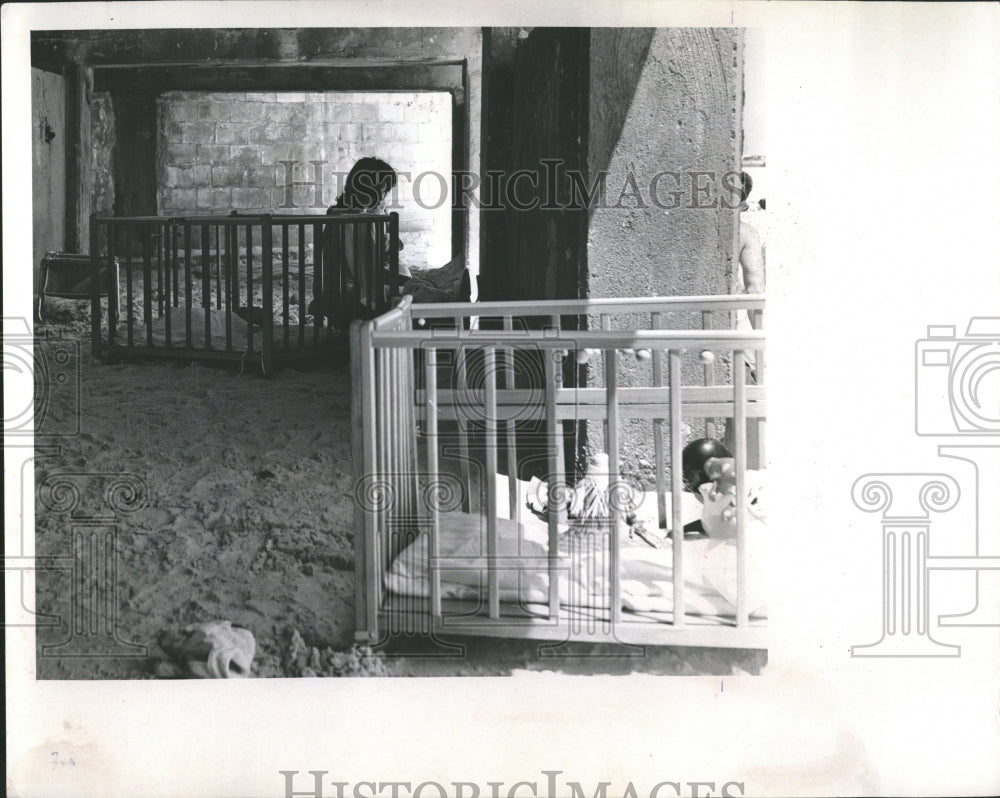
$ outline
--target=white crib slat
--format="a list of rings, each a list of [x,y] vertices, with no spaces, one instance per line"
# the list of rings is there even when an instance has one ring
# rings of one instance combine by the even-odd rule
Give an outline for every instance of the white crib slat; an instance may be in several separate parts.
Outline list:
[[[510,418],[506,423],[506,445],[508,488],[509,518],[516,522],[520,522],[520,505],[517,476],[518,472],[518,464],[516,442],[516,422]],[[514,389],[515,348],[503,347],[501,351],[504,367],[504,386],[507,391]],[[503,329],[509,331],[513,330],[511,315],[504,315],[503,320]]]
[[[363,412],[368,433],[364,436],[364,466],[368,471],[361,478],[377,479],[379,472],[378,419],[376,401],[377,392],[376,373],[376,353],[371,344],[371,323],[366,323],[361,326],[360,334],[361,348],[363,355],[361,366],[362,388],[365,399]],[[370,642],[378,638],[378,613],[381,596],[382,575],[381,514],[374,509],[366,513],[365,536],[367,542],[366,579],[368,590],[366,609],[366,626]]]
[[[428,472],[430,481],[440,476],[438,451],[438,439],[436,349],[428,348],[425,353],[426,421],[426,437]],[[429,486],[428,495],[430,499],[429,559],[431,615],[436,618],[441,618],[441,589],[440,572],[438,568],[440,523],[435,492]]]
[[[753,446],[754,460],[751,466],[758,469],[766,468],[766,418],[756,418],[754,422],[754,435]],[[765,359],[763,347],[755,350],[756,370],[756,383],[762,386],[765,382]],[[764,330],[764,312],[762,308],[751,312],[754,319],[754,329],[759,330]],[[751,462],[748,452],[748,466]]]
[[[414,353],[406,350],[399,350],[394,353],[398,372],[400,398],[397,403],[400,418],[399,422],[402,457],[401,470],[405,475],[406,495],[405,512],[412,518],[417,517],[417,503],[419,492],[415,444],[415,410],[413,402],[413,363]]]
[[[684,595],[683,551],[684,534],[681,513],[682,471],[682,419],[681,354],[676,350],[669,351],[670,422],[671,464],[671,504],[672,518],[671,522],[672,538],[674,627],[684,627],[686,614]]]
[[[559,551],[559,524],[564,512],[565,478],[563,472],[563,461],[559,456],[556,444],[560,429],[557,419],[556,387],[554,351],[543,351],[546,383],[545,390],[545,408],[549,479],[548,510],[548,561],[547,565],[549,584],[549,617],[551,621],[558,618],[560,610],[558,563]]]
[[[715,368],[714,361],[709,361],[704,364],[704,386],[711,386],[715,384]],[[709,438],[716,438],[716,425],[714,419],[708,418],[705,421],[705,436]],[[713,328],[712,317],[712,312],[708,310],[704,310],[701,314],[703,330],[710,330]]]
[[[498,504],[497,489],[497,402],[496,393],[495,348],[491,347],[484,351],[485,390],[486,404],[484,416],[485,428],[487,509],[486,507],[487,529],[488,595],[488,609],[490,618],[500,618],[498,555],[497,534],[498,521],[497,516]]]
[[[376,377],[375,393],[377,408],[378,459],[373,478],[382,491],[372,498],[380,509],[377,515],[377,535],[380,545],[377,579],[382,579],[390,561],[396,554],[396,543],[394,530],[391,522],[393,509],[390,503],[392,479],[391,446],[391,411],[389,401],[390,382],[388,371],[388,358],[391,351],[382,349],[376,353]],[[396,631],[396,613],[391,613],[387,619],[387,631],[390,635]]]
[[[466,405],[467,390],[466,349],[460,344],[456,350],[456,391],[463,406],[459,408],[457,424],[459,443],[459,467],[463,485],[463,511],[471,513],[471,497],[473,492],[469,459],[469,444],[467,426],[467,419],[472,409]],[[462,322],[460,318],[456,320],[459,334],[462,334]]]
[[[610,516],[609,525],[608,565],[610,593],[610,616],[612,629],[621,624],[621,606],[619,560],[619,513],[616,507],[621,496],[619,485],[619,427],[617,369],[617,350],[610,349],[605,351],[605,380],[606,388],[609,474],[608,488],[610,497],[614,497],[616,501],[609,501]]]
[[[565,471],[565,449],[564,434],[565,430],[562,420],[557,417],[556,434],[554,442],[556,455],[560,464],[560,472]],[[554,361],[556,384],[562,388],[562,364],[564,360],[565,355]],[[550,326],[558,338],[561,334],[561,316],[557,314],[549,317]],[[565,523],[567,519],[565,505],[560,507],[558,519],[560,523]]]
[[[659,527],[667,528],[666,507],[666,485],[664,439],[664,427],[662,418],[653,419],[654,453],[656,476],[657,510]],[[653,353],[653,387],[663,387],[663,350],[655,349]],[[651,316],[651,329],[660,329],[663,314],[654,312]]]
[[[737,595],[736,618],[738,628],[748,625],[747,579],[746,522],[746,482],[745,475],[747,464],[747,424],[745,412],[745,379],[746,359],[744,350],[735,350],[733,359],[734,401],[734,449],[736,480],[737,562]]]

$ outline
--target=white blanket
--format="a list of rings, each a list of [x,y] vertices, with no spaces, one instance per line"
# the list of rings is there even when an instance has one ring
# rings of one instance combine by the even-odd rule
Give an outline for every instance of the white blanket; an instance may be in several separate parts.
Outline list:
[[[501,602],[548,603],[548,531],[545,524],[533,518],[522,524],[497,518],[498,576]],[[441,567],[442,598],[481,600],[487,596],[486,518],[462,513],[445,513],[440,516],[439,557],[446,558]],[[684,598],[686,611],[693,615],[735,615],[736,583],[736,551],[734,542],[706,539],[684,541]],[[673,612],[673,550],[669,540],[656,550],[640,541],[629,540],[625,532],[620,549],[621,598],[623,609],[636,612]],[[564,534],[560,536],[558,571],[560,603],[570,607],[608,608],[610,594],[608,545],[605,536]],[[396,558],[385,577],[386,588],[397,594],[424,597],[430,596],[429,561],[429,537],[425,530]],[[755,569],[750,567],[750,613],[761,618],[766,614]]]

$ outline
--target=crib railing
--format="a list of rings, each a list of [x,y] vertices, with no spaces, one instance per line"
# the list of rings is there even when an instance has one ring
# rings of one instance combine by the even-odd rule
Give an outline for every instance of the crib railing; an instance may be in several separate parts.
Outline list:
[[[560,606],[559,579],[570,484],[565,455],[569,431],[582,421],[603,425],[603,446],[608,456],[609,497],[629,494],[621,473],[623,426],[636,419],[653,423],[659,522],[673,532],[673,613],[655,623],[623,616],[619,555],[628,502],[610,502],[611,517],[604,527],[608,554],[609,615],[603,639],[622,642],[760,647],[760,624],[751,622],[748,604],[746,470],[763,465],[764,371],[763,296],[729,296],[466,304],[410,305],[408,300],[376,321],[356,324],[351,336],[358,377],[355,389],[355,460],[359,482],[392,500],[358,503],[356,544],[359,565],[358,638],[372,643],[380,639],[379,612],[385,601],[382,578],[398,551],[400,525],[428,531],[431,593],[423,612],[436,632],[564,639],[599,639],[569,626]],[[736,474],[736,612],[731,624],[694,625],[685,607],[681,461],[684,421],[698,420],[714,438],[721,419],[729,419]],[[518,521],[523,510],[517,497],[519,425],[533,427],[545,444],[548,489],[548,553],[537,565],[548,573],[548,604],[541,616],[513,617],[500,606],[499,572],[504,566],[497,556],[500,455],[505,455],[510,518]],[[485,460],[484,501],[479,510],[485,519],[486,603],[477,611],[448,615],[442,605],[441,570],[462,566],[439,556],[439,504],[420,486],[441,474],[440,447],[449,436],[441,425],[453,425],[464,487],[464,510],[469,510],[474,483],[468,470],[473,437],[479,441]],[[649,385],[624,386],[625,362],[648,364]],[[748,313],[755,329],[743,331],[731,329],[732,313]],[[419,461],[415,428],[421,425],[427,462]],[[671,517],[666,519],[665,494],[671,497]],[[755,362],[748,385],[748,356]],[[750,425],[756,435],[748,446]]]
[[[122,282],[120,291],[93,279],[92,338],[96,357],[134,354],[214,360],[244,360],[249,354],[259,358],[265,373],[277,362],[312,357],[346,337],[347,324],[353,318],[371,318],[385,312],[395,300],[400,283],[398,259],[398,214],[377,215],[339,212],[325,215],[250,215],[166,217],[91,217],[91,275],[108,274],[105,265],[118,260]],[[100,310],[100,294],[108,294],[106,326]],[[245,342],[233,332],[245,328]]]

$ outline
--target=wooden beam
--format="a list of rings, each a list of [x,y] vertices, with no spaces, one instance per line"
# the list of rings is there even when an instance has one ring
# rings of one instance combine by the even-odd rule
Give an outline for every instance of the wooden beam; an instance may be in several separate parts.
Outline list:
[[[463,65],[449,64],[401,64],[369,67],[300,65],[180,65],[121,67],[96,67],[94,71],[94,91],[110,91],[156,93],[171,90],[208,91],[448,91],[457,96],[459,102],[464,101]]]
[[[84,152],[81,139],[83,135],[83,108],[85,100],[86,83],[82,68],[77,66],[67,66],[63,71],[65,90],[65,128],[67,136],[65,150],[65,176],[64,245],[67,252],[75,253],[80,251],[82,239],[78,225],[81,185],[84,170],[82,160]]]
[[[203,63],[210,59],[215,62],[240,62],[331,63],[339,61],[368,62],[438,60],[449,57],[463,59],[478,47],[479,29],[470,27],[420,28],[331,28],[226,28],[36,31],[31,35],[31,64],[38,68],[60,71],[64,65],[74,63],[95,66]]]

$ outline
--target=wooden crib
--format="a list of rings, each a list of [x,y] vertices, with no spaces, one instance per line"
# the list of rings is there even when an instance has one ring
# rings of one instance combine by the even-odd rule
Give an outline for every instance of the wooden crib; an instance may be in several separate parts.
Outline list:
[[[323,359],[338,345],[346,349],[348,323],[355,318],[371,318],[385,312],[399,295],[398,214],[381,215],[340,212],[326,215],[245,215],[169,217],[91,217],[90,235],[93,355],[105,359],[133,356],[260,363],[265,374],[284,362]],[[102,312],[101,297],[107,297],[106,312]],[[367,257],[356,256],[366,246]],[[349,262],[351,270],[339,268]],[[117,262],[117,271],[107,268]]]
[[[415,305],[406,296],[397,307],[373,320],[355,322],[351,328],[357,589],[356,639],[377,645],[400,633],[431,636],[481,635],[558,641],[765,648],[766,620],[748,596],[748,511],[745,487],[749,468],[763,468],[764,368],[763,296],[691,297]],[[735,593],[729,610],[695,609],[688,576],[697,564],[683,533],[684,492],[680,464],[685,439],[723,436],[725,430],[736,462]],[[611,517],[582,533],[567,511],[588,454],[603,450],[608,455],[608,495],[652,496],[647,513],[666,540],[661,551],[645,553],[633,532],[635,503],[610,501]],[[671,575],[672,584],[657,582],[660,591],[636,593],[633,572],[655,553],[654,573]],[[570,594],[582,583],[575,570],[583,562],[604,599],[582,601]],[[525,504],[525,486],[547,486],[546,511],[539,514]],[[733,330],[736,313],[748,314],[754,330]],[[453,578],[478,572],[481,580],[454,589]],[[458,528],[470,530],[471,548],[456,537]]]

